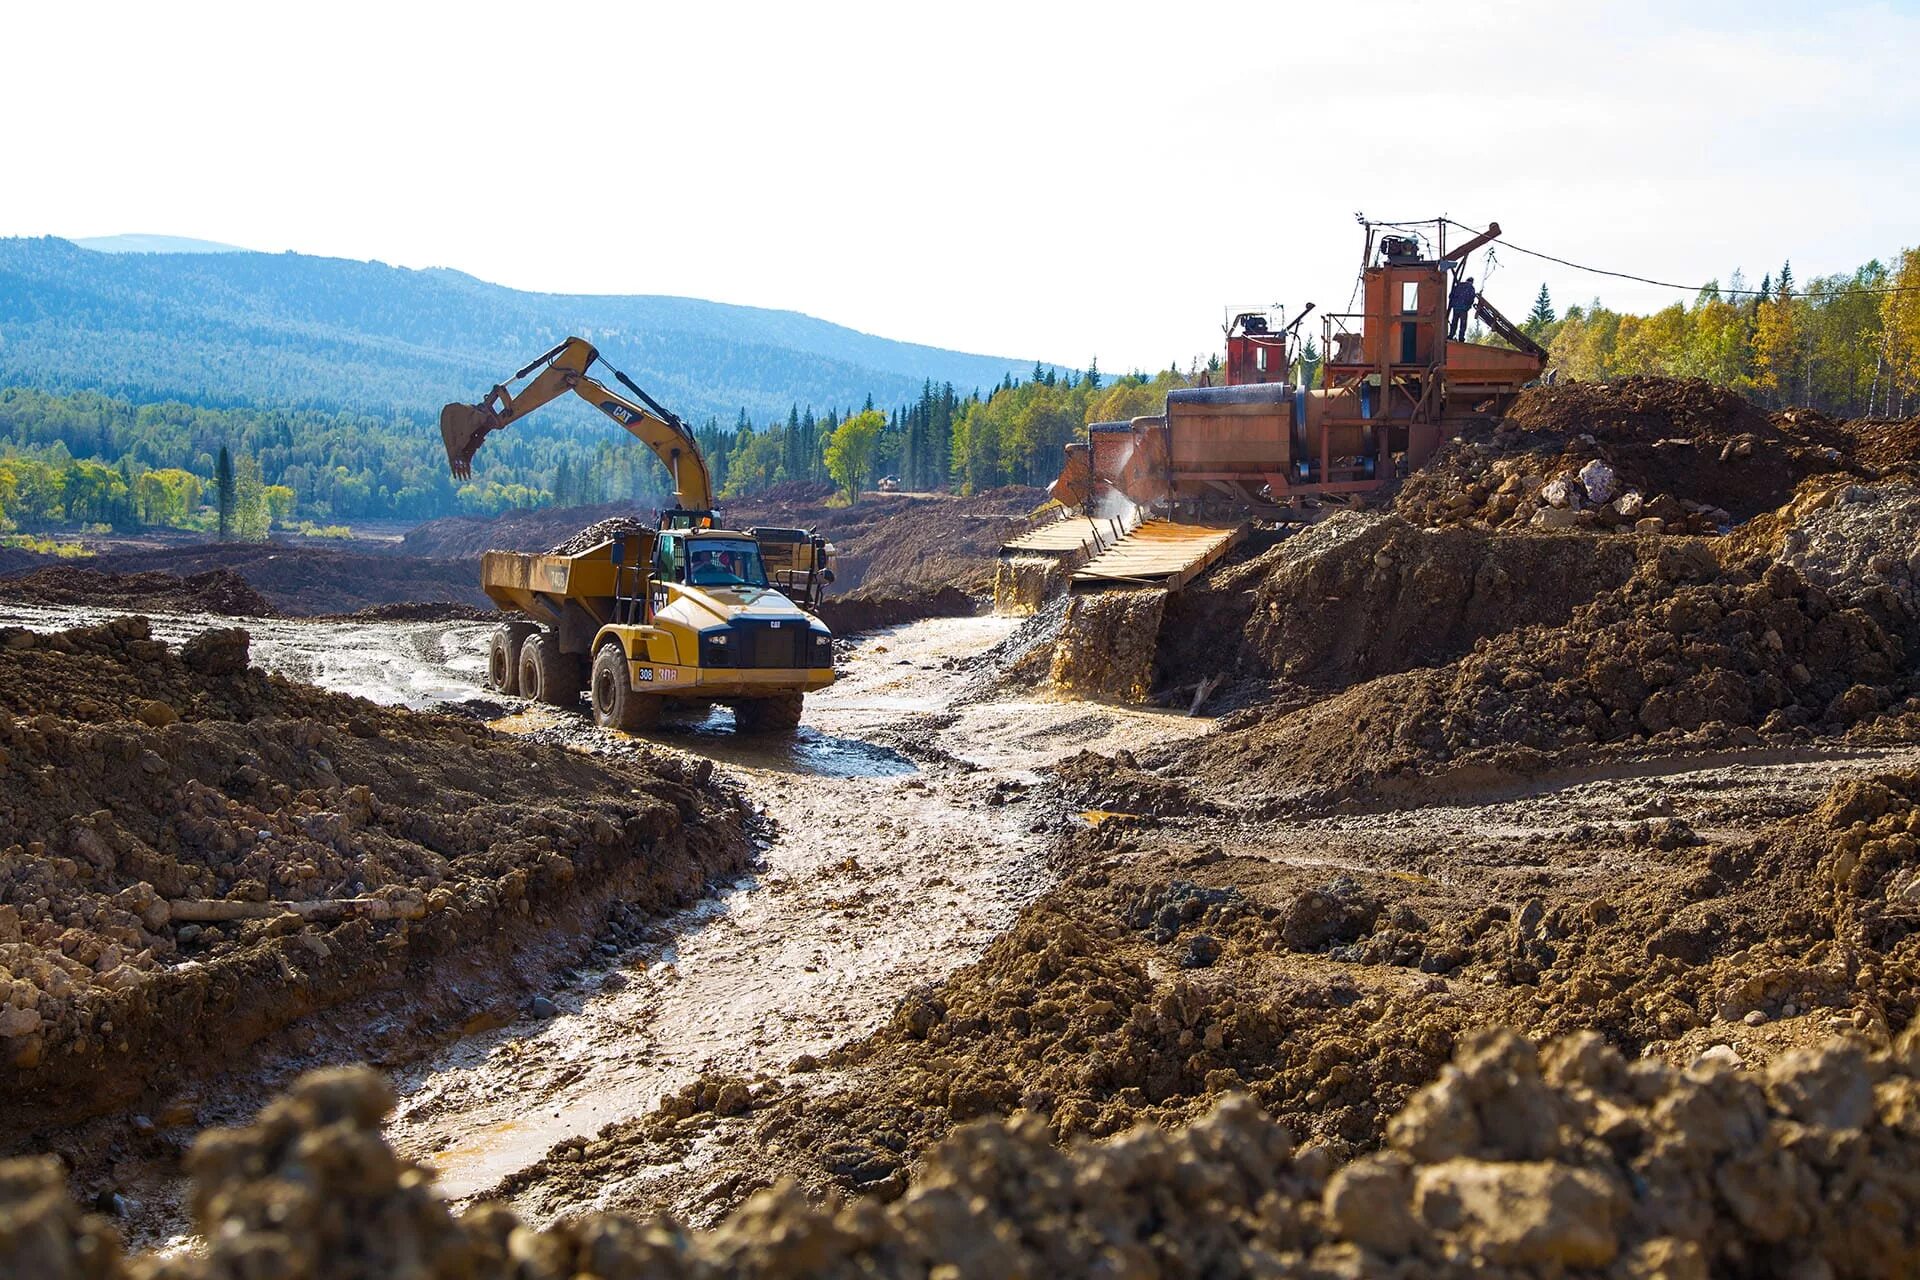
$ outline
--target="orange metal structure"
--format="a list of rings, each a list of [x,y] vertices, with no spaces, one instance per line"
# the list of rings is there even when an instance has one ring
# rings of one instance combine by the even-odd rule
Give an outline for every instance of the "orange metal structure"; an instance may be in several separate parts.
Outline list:
[[[1284,326],[1263,313],[1242,313],[1227,327],[1226,385],[1173,391],[1161,415],[1090,426],[1087,442],[1068,446],[1066,465],[1050,492],[1064,505],[1095,510],[1116,493],[1140,508],[1189,518],[1285,507],[1300,496],[1368,492],[1427,459],[1447,434],[1469,419],[1498,414],[1525,383],[1543,371],[1546,353],[1483,298],[1474,299],[1477,317],[1510,347],[1447,339],[1447,300],[1454,276],[1469,254],[1500,235],[1499,225],[1451,250],[1444,248],[1445,221],[1437,223],[1430,258],[1413,236],[1377,236],[1369,223],[1361,284],[1362,312],[1324,316],[1318,387],[1291,385],[1295,334],[1308,310]]]

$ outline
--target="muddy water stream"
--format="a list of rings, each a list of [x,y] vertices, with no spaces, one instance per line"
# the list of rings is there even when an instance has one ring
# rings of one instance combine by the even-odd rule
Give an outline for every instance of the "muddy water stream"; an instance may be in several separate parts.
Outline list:
[[[542,1157],[556,1142],[649,1112],[660,1098],[709,1071],[785,1076],[796,1057],[828,1051],[879,1026],[903,994],[974,959],[1051,880],[1040,853],[1060,815],[1027,798],[1043,767],[1082,748],[1111,752],[1205,732],[1207,721],[1086,703],[1025,698],[965,698],[973,682],[959,664],[1007,637],[1019,620],[993,617],[925,621],[878,634],[857,646],[833,688],[809,697],[804,726],[791,738],[736,737],[726,710],[646,735],[652,745],[704,755],[732,773],[772,823],[757,870],[665,924],[666,943],[604,958],[519,1023],[471,1036],[396,1074],[401,1100],[389,1132],[399,1150],[434,1165],[449,1196],[470,1199]],[[246,626],[255,665],[330,688],[419,709],[485,697],[507,707],[497,725],[587,750],[626,750],[629,740],[593,729],[584,717],[484,694],[485,623],[318,622],[153,615],[155,636],[176,643],[209,626]],[[46,630],[100,620],[100,610],[0,605],[0,622]],[[182,1229],[175,1188],[148,1187],[155,1201],[175,1201],[135,1234],[162,1241]]]

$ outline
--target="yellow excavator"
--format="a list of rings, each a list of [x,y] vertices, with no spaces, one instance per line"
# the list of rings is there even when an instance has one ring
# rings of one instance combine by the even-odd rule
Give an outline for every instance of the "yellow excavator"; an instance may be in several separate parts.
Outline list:
[[[670,472],[674,502],[652,530],[627,530],[561,555],[489,551],[482,558],[482,587],[497,604],[527,616],[499,627],[490,641],[488,683],[497,690],[564,707],[576,707],[584,687],[599,725],[631,732],[652,727],[669,703],[698,708],[718,702],[731,706],[738,731],[791,731],[801,719],[805,694],[833,683],[833,635],[811,612],[832,580],[832,547],[810,531],[783,528],[723,529],[714,507],[711,475],[691,430],[581,339],[574,336],[521,369],[510,381],[533,377],[518,393],[498,384],[479,404],[448,404],[441,412],[441,431],[452,473],[466,479],[483,440],[571,390],[627,430],[659,457]],[[589,372],[597,362],[632,396],[615,391]]]

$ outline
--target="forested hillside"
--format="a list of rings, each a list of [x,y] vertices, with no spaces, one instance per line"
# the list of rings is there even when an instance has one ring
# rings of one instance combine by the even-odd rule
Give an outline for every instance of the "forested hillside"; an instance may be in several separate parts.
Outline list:
[[[0,383],[62,391],[95,390],[136,402],[178,401],[208,407],[269,406],[432,418],[446,400],[471,400],[571,332],[587,337],[659,399],[689,420],[733,420],[742,409],[759,422],[784,414],[790,404],[905,403],[928,381],[985,389],[1032,362],[969,355],[870,336],[803,315],[671,297],[534,294],[499,287],[449,269],[416,270],[288,253],[99,253],[53,238],[0,240]]]

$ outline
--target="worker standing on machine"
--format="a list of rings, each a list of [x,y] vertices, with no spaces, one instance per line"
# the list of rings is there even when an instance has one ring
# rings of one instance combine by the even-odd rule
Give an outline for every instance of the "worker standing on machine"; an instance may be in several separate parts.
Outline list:
[[[1475,303],[1476,293],[1473,278],[1467,277],[1454,284],[1449,295],[1450,318],[1447,335],[1450,340],[1466,340],[1467,312]]]

